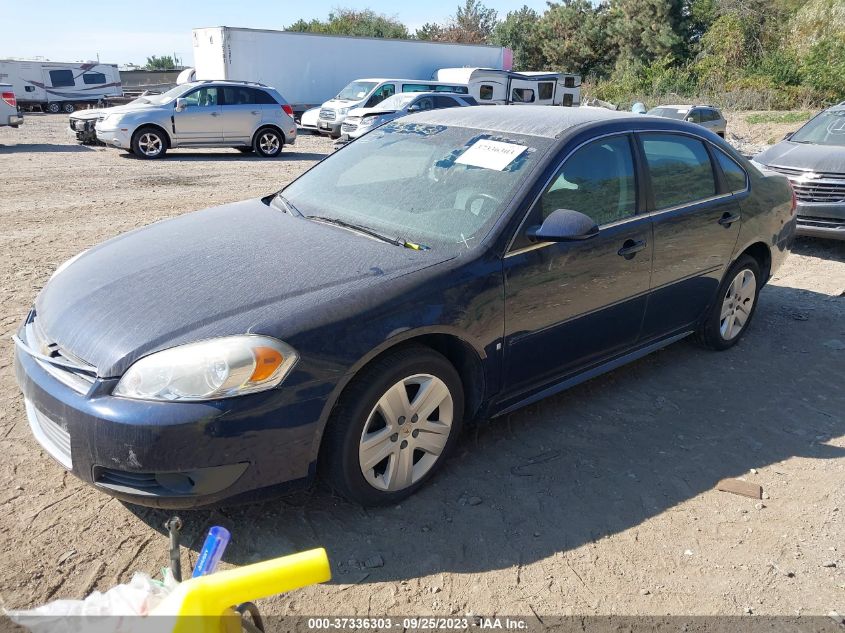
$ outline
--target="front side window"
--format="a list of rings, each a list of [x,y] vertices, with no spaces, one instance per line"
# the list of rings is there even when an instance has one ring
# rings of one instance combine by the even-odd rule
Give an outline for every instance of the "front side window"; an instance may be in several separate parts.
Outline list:
[[[686,120],[699,124],[703,122],[702,111],[699,109],[694,109],[687,115]]]
[[[53,70],[49,72],[52,87],[71,87],[75,85],[73,73],[71,70]]]
[[[711,161],[703,142],[691,137],[675,134],[642,134],[642,144],[650,176],[656,211],[691,203],[712,197],[716,194],[716,184]]]
[[[210,107],[218,105],[218,88],[214,87],[204,87],[184,95],[188,106],[195,107]]]
[[[634,215],[636,211],[636,184],[633,157],[628,136],[618,136],[595,141],[579,149],[568,158],[541,199],[543,220],[556,209],[568,209],[578,211],[590,217],[599,225],[611,223]]]
[[[538,96],[539,100],[549,100],[553,98],[554,88],[554,82],[541,82],[538,86]]]
[[[378,88],[369,99],[367,103],[367,107],[372,107],[391,97],[395,94],[395,84],[385,84]]]
[[[91,85],[102,84],[106,83],[106,78],[103,73],[95,72],[91,72],[83,74],[83,83],[87,85]]]
[[[723,173],[725,177],[728,188],[732,193],[743,191],[747,186],[747,178],[746,173],[734,160],[718,149],[714,149],[714,153]]]
[[[553,143],[552,139],[514,134],[503,135],[473,128],[405,123],[401,119],[374,130],[325,159],[280,192],[303,215],[334,219],[365,226],[386,235],[400,237],[438,249],[444,249],[456,252],[477,247],[507,207],[515,192],[532,174],[539,160]],[[491,149],[489,141],[503,144],[512,158],[501,163],[502,144]]]
[[[530,103],[534,101],[534,89],[518,88],[514,88],[512,91],[511,101],[515,103]]]
[[[493,96],[494,90],[492,85],[484,84],[480,86],[479,98],[482,100],[492,100]]]
[[[414,102],[409,108],[415,111],[424,111],[433,109],[434,102],[432,97],[422,97]]]

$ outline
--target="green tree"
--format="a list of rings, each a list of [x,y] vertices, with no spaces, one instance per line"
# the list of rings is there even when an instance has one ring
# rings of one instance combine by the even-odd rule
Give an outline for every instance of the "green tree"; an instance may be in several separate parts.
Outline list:
[[[485,6],[478,0],[465,0],[465,4],[458,7],[456,14],[449,19],[445,24],[429,31],[435,36],[430,38],[439,41],[480,44],[490,43],[497,21],[497,10]]]
[[[147,57],[147,61],[144,67],[148,70],[172,70],[176,68],[176,64],[173,56],[167,55],[162,56],[155,56]]]
[[[684,0],[612,0],[610,5],[612,14],[608,32],[617,47],[621,59],[627,62],[641,62],[648,64],[658,59],[663,59],[668,55],[677,60],[684,58],[686,43],[684,36],[687,22],[686,9]]]
[[[545,66],[541,43],[537,33],[537,28],[540,21],[540,17],[537,12],[524,5],[521,9],[509,12],[504,20],[498,23],[494,30],[492,40],[495,44],[511,48],[514,53],[514,69],[519,70],[543,70]]]
[[[414,37],[420,40],[437,41],[442,39],[443,33],[443,27],[435,23],[425,23],[424,25],[416,30]]]
[[[606,4],[595,6],[588,0],[565,0],[561,3],[550,3],[549,8],[538,23],[536,36],[543,56],[547,64],[553,69],[568,72],[577,72],[583,75],[593,73],[606,74],[617,58],[617,49],[615,43],[608,35],[612,15]]]
[[[822,99],[829,102],[838,102],[845,98],[845,54],[845,33],[835,36],[827,36],[814,43],[810,48],[802,63],[802,72],[805,84],[817,92]]]
[[[404,39],[410,37],[407,27],[395,18],[382,14],[378,14],[371,10],[360,10],[341,8],[330,13],[326,21],[316,20],[306,21],[301,19],[287,27],[286,30],[334,35],[345,35],[386,38],[395,38]]]

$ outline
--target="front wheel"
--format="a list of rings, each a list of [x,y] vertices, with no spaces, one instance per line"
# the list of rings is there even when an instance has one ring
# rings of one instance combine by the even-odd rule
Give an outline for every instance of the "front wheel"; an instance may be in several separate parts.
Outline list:
[[[137,156],[144,159],[157,159],[164,156],[167,150],[167,140],[161,131],[151,127],[142,128],[136,132],[132,139],[131,148],[133,153]]]
[[[457,371],[444,356],[426,347],[412,346],[389,352],[362,370],[347,388],[333,412],[325,433],[319,464],[321,474],[335,490],[351,501],[367,506],[396,503],[414,493],[439,469],[457,440],[463,421],[463,387]]]
[[[75,105],[72,103],[67,102],[69,103],[65,103],[62,107],[62,110],[66,113],[70,114],[74,112],[75,110]]]
[[[736,344],[747,329],[755,312],[762,283],[759,264],[755,259],[747,255],[742,255],[729,269],[722,282],[716,300],[696,334],[698,341],[705,347],[716,350],[725,350]]]
[[[61,105],[58,103],[49,103],[46,107],[46,111],[50,113],[56,114],[60,112],[61,110]]]
[[[267,158],[272,158],[278,156],[281,152],[284,141],[284,139],[280,132],[271,128],[263,128],[256,133],[253,145],[255,152],[260,156]]]

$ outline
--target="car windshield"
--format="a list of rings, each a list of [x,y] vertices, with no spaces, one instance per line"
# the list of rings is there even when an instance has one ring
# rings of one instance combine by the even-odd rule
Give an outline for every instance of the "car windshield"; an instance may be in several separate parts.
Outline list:
[[[337,95],[336,99],[347,101],[358,101],[363,99],[377,84],[377,82],[364,82],[356,81],[349,84]]]
[[[791,136],[790,140],[794,142],[845,147],[845,109],[841,110],[830,110],[822,113],[812,119]]]
[[[140,103],[161,104],[165,104],[174,100],[196,86],[201,85],[198,83],[189,83],[185,84],[179,85],[163,93],[155,95],[146,95],[134,100]]]
[[[401,109],[410,102],[414,100],[419,95],[412,93],[401,93],[392,96],[386,99],[376,106],[374,106],[380,110],[397,110]]]
[[[280,194],[301,214],[363,226],[389,237],[406,240],[429,247],[460,250],[477,246],[503,212],[520,183],[529,176],[552,143],[551,139],[513,134],[492,133],[468,128],[393,122],[366,135],[327,158],[284,189]]]
[[[647,114],[650,115],[681,120],[685,118],[686,113],[688,112],[689,108],[667,107],[656,107],[648,111]]]

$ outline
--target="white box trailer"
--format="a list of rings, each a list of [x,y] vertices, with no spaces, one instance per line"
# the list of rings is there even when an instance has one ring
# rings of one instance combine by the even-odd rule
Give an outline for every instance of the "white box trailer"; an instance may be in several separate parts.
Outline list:
[[[437,81],[467,84],[469,94],[482,104],[549,105],[580,106],[581,75],[544,71],[517,72],[492,68],[442,68],[437,70],[434,77]]]
[[[350,82],[361,77],[395,77],[431,80],[436,70],[443,67],[466,66],[508,69],[512,66],[512,51],[506,47],[429,42],[424,41],[325,35],[295,32],[239,28],[222,26],[193,29],[193,53],[197,79],[222,79],[260,82],[277,89],[298,113],[320,105],[333,97]]]
[[[0,60],[0,82],[9,83],[14,87],[18,102],[22,109],[32,109],[39,106],[42,110],[56,113],[61,111],[72,112],[80,106],[98,102],[101,98],[117,97],[122,95],[121,81],[117,65],[96,62],[78,63],[71,63],[30,60],[14,60]]]

